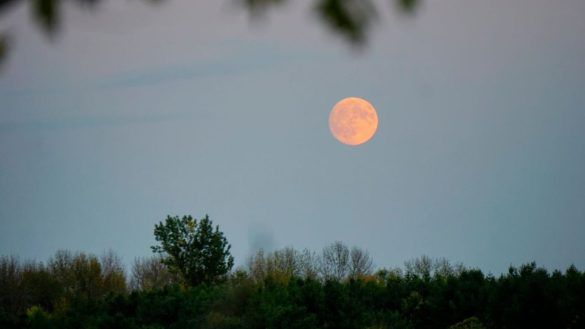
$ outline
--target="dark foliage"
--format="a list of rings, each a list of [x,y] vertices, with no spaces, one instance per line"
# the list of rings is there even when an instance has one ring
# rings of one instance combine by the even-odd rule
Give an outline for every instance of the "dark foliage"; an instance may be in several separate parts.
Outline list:
[[[242,269],[229,273],[233,263],[225,237],[207,216],[199,221],[187,216],[182,218],[170,217],[155,226],[155,237],[161,244],[152,248],[165,256],[136,260],[132,270],[131,291],[127,288],[124,270],[118,257],[111,250],[101,257],[59,250],[46,265],[35,262],[22,263],[15,257],[0,257],[0,328],[78,329],[82,328],[125,329],[199,328],[206,329],[315,329],[449,328],[456,329],[515,328],[585,328],[585,273],[571,266],[564,272],[556,271],[552,273],[531,263],[509,269],[508,273],[499,277],[487,276],[477,269],[468,269],[461,265],[452,266],[444,259],[434,260],[424,256],[406,263],[405,269],[381,269],[372,275],[372,260],[367,251],[354,247],[350,249],[338,241],[324,248],[321,256],[307,250],[300,252],[290,247],[264,254],[262,250],[250,258],[248,271]],[[173,270],[183,276],[183,281],[173,275]]]
[[[361,45],[365,43],[370,25],[376,16],[376,4],[370,0],[315,0],[315,10],[322,23],[335,33],[341,36],[352,45]],[[31,15],[35,23],[52,39],[60,29],[62,24],[62,13],[64,5],[74,4],[90,8],[97,8],[102,0],[30,0]],[[252,17],[257,17],[272,7],[284,4],[288,0],[233,0],[250,13]],[[421,0],[392,0],[403,13],[413,13]],[[8,53],[8,35],[6,31],[0,31],[0,66]],[[16,5],[25,1],[23,0],[0,0],[0,15]],[[166,0],[142,0],[151,3],[163,2]]]
[[[68,282],[57,275],[54,268],[59,256],[51,262],[52,266],[21,264],[14,258],[2,258],[0,265],[0,328],[144,328],[310,328],[517,328],[583,328],[585,324],[585,274],[572,266],[564,272],[556,271],[551,273],[533,263],[510,269],[508,273],[497,278],[485,275],[479,270],[461,268],[449,271],[418,272],[412,269],[405,272],[382,270],[375,274],[341,280],[291,276],[286,279],[268,274],[261,279],[250,277],[246,271],[235,271],[226,281],[190,287],[174,283],[166,286],[128,292],[123,287],[113,288],[107,286],[102,263],[95,263],[96,258],[80,254],[68,260],[73,265],[71,269],[78,277],[66,275]],[[94,289],[81,285],[88,278],[96,278]],[[88,289],[101,292],[89,294]]]
[[[214,229],[211,219],[207,216],[198,221],[191,216],[175,217],[168,216],[165,221],[156,225],[154,231],[155,239],[160,244],[151,247],[154,252],[163,255],[162,262],[172,271],[179,274],[187,284],[194,286],[203,283],[214,283],[220,281],[231,269],[233,265],[233,258],[230,253],[230,246],[217,225]]]

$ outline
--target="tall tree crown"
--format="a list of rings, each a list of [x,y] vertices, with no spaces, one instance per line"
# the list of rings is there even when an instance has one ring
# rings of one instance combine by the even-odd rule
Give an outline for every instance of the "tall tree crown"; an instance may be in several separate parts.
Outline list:
[[[154,233],[156,241],[160,244],[151,247],[153,252],[161,254],[163,263],[172,271],[180,274],[187,284],[196,285],[203,283],[212,283],[221,280],[233,267],[233,258],[230,253],[230,246],[218,226],[213,227],[212,222],[207,215],[198,221],[191,216],[175,217],[167,216],[166,220],[155,225]]]

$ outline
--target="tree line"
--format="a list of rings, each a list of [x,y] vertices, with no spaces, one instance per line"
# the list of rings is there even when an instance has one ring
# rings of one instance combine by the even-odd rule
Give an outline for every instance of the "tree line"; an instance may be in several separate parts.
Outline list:
[[[116,253],[109,251],[100,256],[79,252],[59,251],[45,263],[33,261],[20,261],[17,257],[0,256],[0,328],[142,328],[146,329],[165,328],[404,328],[585,328],[585,274],[572,266],[562,272],[558,270],[550,272],[531,263],[509,268],[508,272],[498,276],[486,275],[480,270],[423,256],[408,262],[401,268],[374,268],[373,259],[366,250],[337,241],[317,252],[289,247],[269,252],[260,250],[249,258],[246,266],[234,269],[229,243],[217,226],[206,216],[198,220],[190,216],[170,217],[154,226],[156,245],[152,246],[153,257],[135,259],[128,274]]]

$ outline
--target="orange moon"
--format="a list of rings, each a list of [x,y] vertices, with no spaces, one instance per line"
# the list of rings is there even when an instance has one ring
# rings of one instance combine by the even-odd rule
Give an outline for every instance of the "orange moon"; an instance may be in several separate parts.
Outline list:
[[[375,108],[367,101],[361,98],[354,97],[351,97],[340,100],[332,109],[329,117],[329,127],[333,136],[340,142],[344,144],[354,146],[362,144],[366,142],[372,138],[376,131],[378,126],[378,118]]]

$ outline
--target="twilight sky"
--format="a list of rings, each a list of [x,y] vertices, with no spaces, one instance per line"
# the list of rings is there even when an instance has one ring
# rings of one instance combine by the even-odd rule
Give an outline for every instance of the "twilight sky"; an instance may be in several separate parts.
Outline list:
[[[230,1],[171,0],[155,6],[136,1],[105,1],[96,12],[67,5],[61,30],[52,41],[32,23],[25,3],[2,15],[0,29],[12,35],[11,51],[0,69],[0,253],[45,260],[61,248],[99,253],[112,247],[128,264],[136,256],[150,255],[154,225],[168,214],[202,216],[207,212],[226,234],[238,265],[256,248],[304,247],[316,250],[337,239],[369,250],[378,266],[399,266],[406,260],[424,254],[476,266],[493,274],[532,260],[549,268],[565,268],[572,263],[585,269],[585,24],[585,1],[579,0],[426,0],[414,16],[399,15],[388,1],[379,2],[379,17],[364,48],[356,50],[323,26],[311,10],[311,1],[291,1],[255,22]],[[326,124],[330,109],[339,100],[352,95],[368,99],[378,110],[379,128],[373,140],[359,147],[343,146],[332,137]]]

